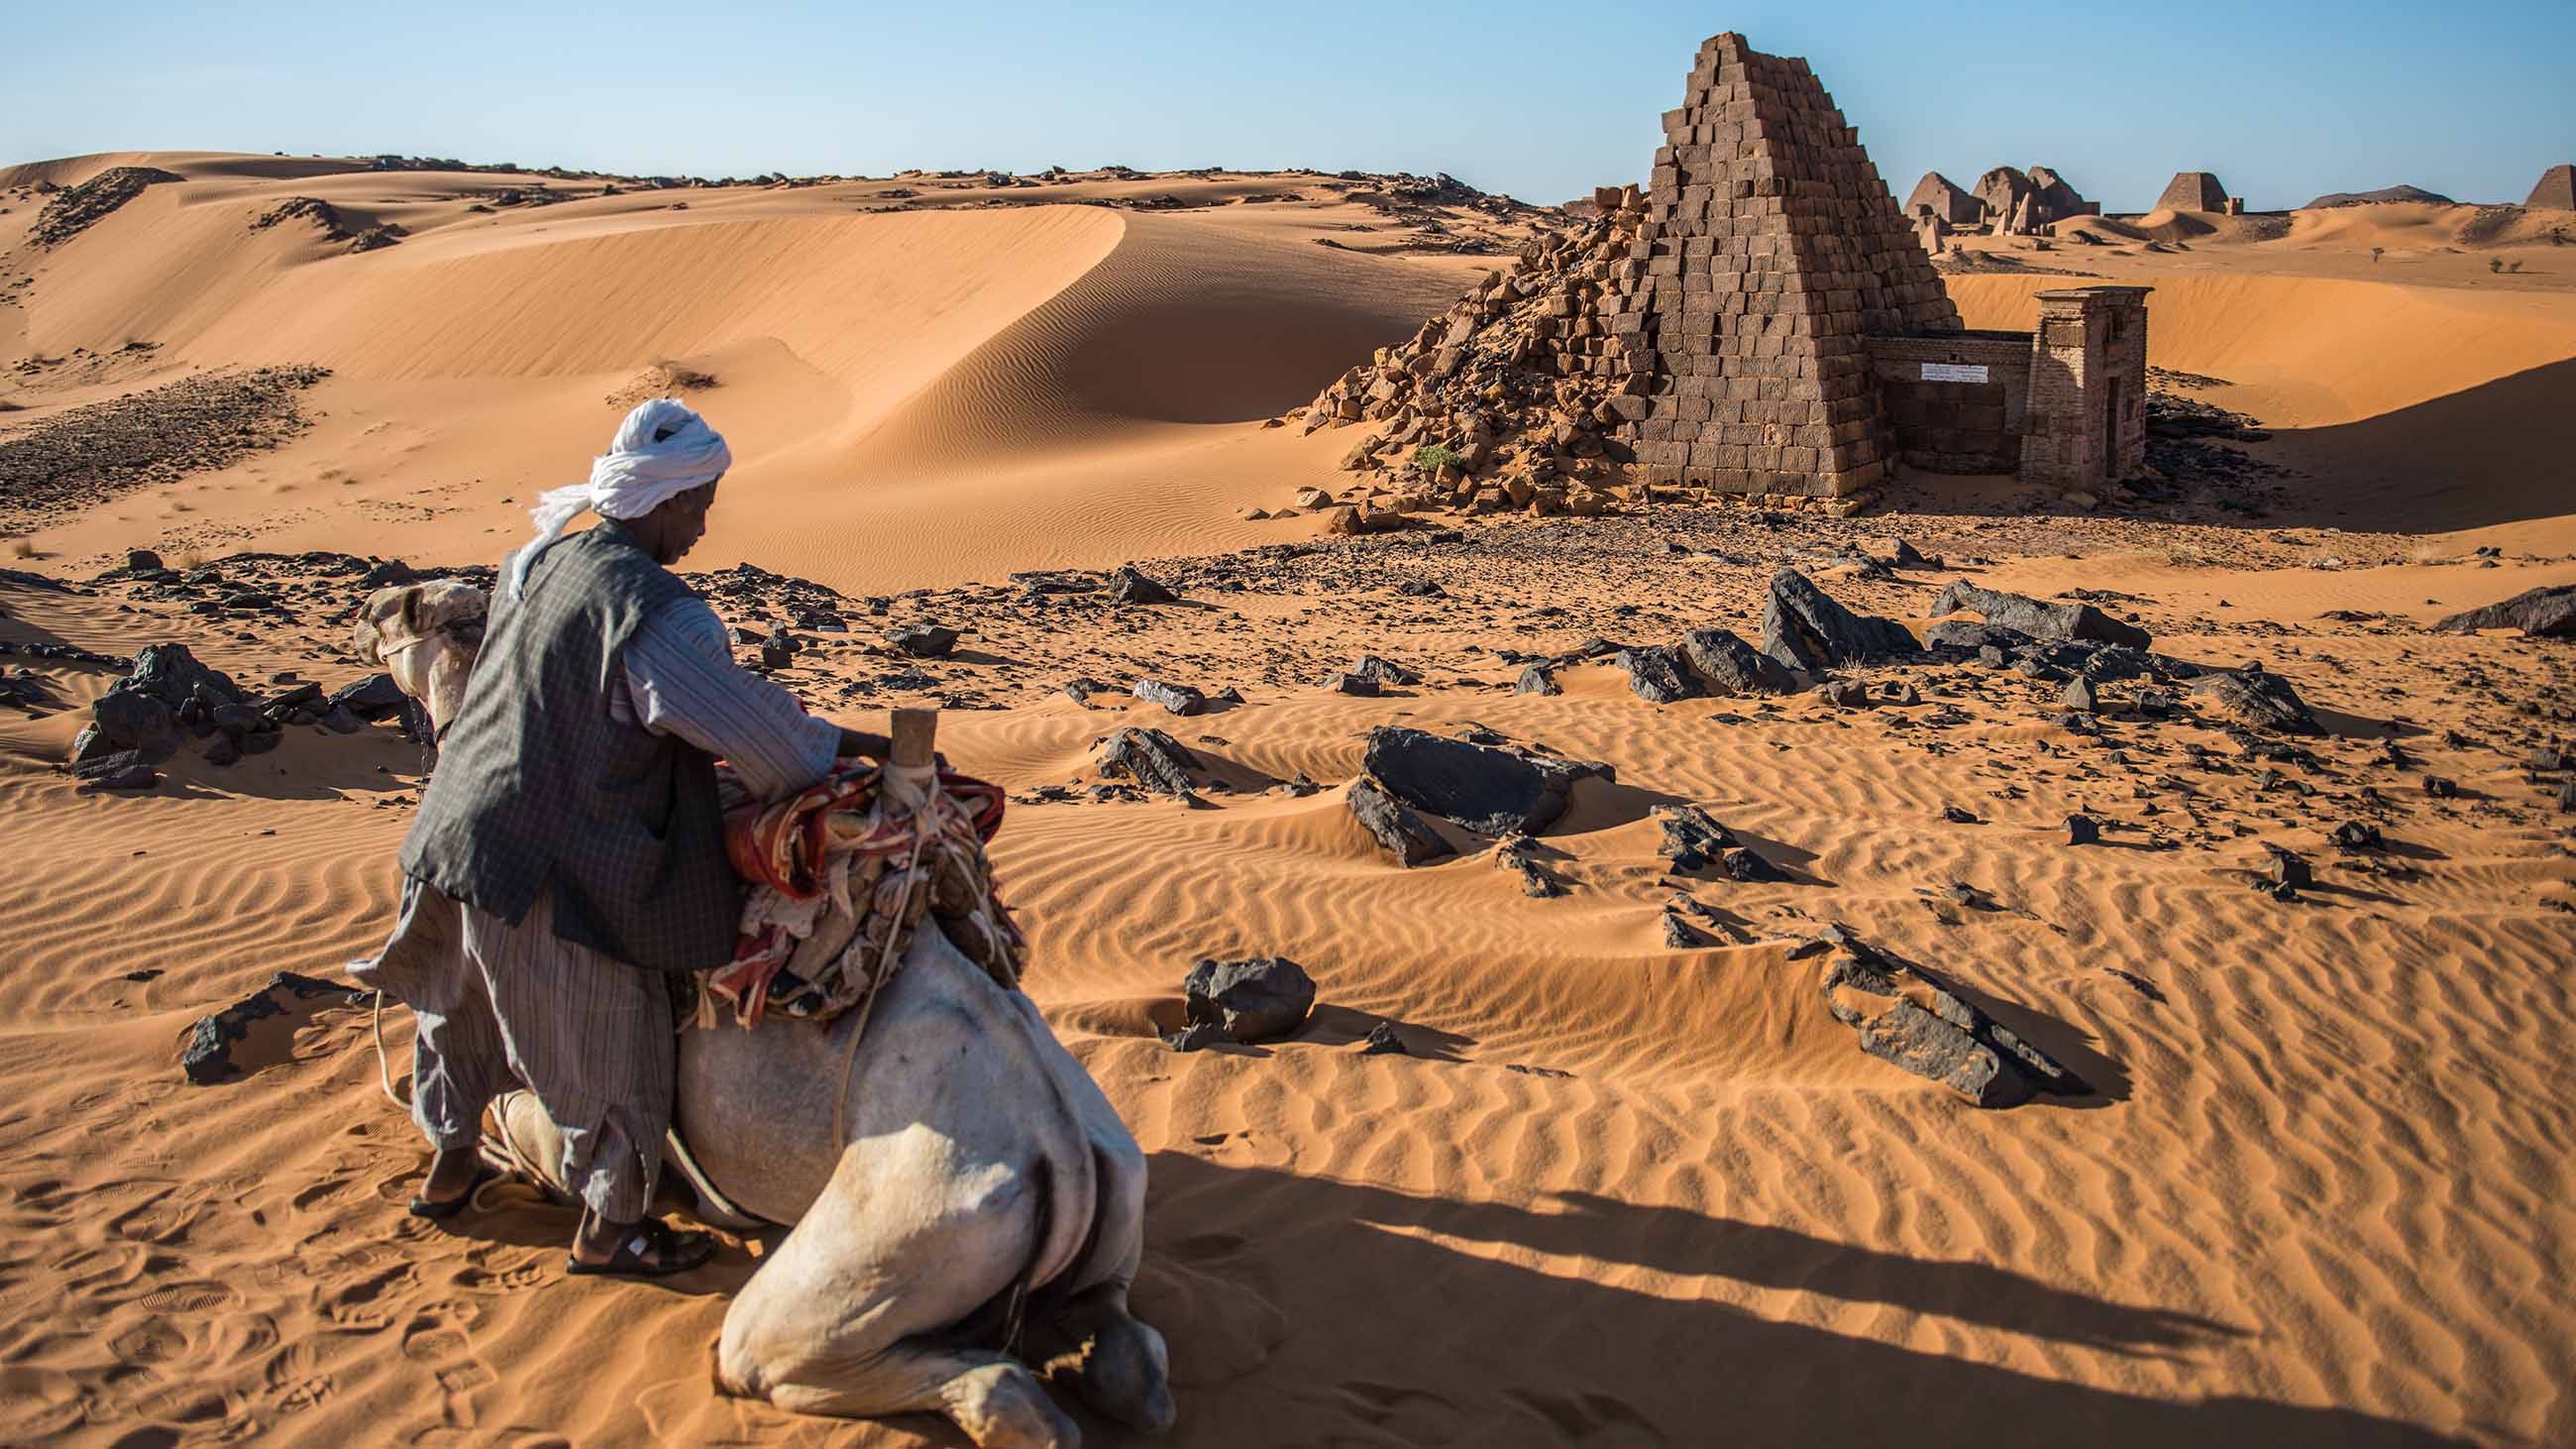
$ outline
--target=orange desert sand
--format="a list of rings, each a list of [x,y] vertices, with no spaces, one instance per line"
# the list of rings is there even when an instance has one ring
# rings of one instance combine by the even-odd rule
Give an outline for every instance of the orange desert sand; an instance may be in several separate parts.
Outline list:
[[[998,191],[977,176],[604,194],[591,182],[198,152],[83,157],[0,170],[0,444],[70,410],[218,369],[327,367],[280,446],[91,499],[7,510],[19,568],[76,588],[0,581],[0,632],[52,701],[0,721],[0,1442],[482,1445],[959,1443],[945,1421],[804,1419],[712,1390],[708,1347],[758,1244],[671,1284],[564,1278],[569,1211],[517,1199],[437,1225],[402,1212],[426,1149],[380,1091],[363,1007],[299,1015],[238,1080],[192,1087],[176,1063],[190,1025],[286,969],[327,977],[383,939],[424,758],[387,723],[348,736],[307,728],[226,769],[184,745],[146,794],[85,793],[61,766],[112,669],[24,655],[43,640],[119,655],[171,640],[257,689],[287,670],[335,689],[370,672],[345,651],[357,579],[296,576],[287,613],[225,617],[103,575],[131,548],[257,580],[232,554],[330,550],[439,568],[497,562],[539,490],[580,478],[628,405],[678,385],[737,455],[692,573],[748,562],[840,589],[850,633],[815,633],[779,678],[841,721],[881,730],[886,705],[948,702],[940,745],[1016,797],[993,858],[1032,943],[1028,989],[1150,1154],[1142,1317],[1170,1337],[1183,1444],[1784,1443],[2566,1443],[2576,1439],[2574,829],[2540,753],[2570,742],[2576,644],[2427,629],[2439,617],[2576,577],[2576,260],[2538,229],[2464,237],[2475,209],[2391,205],[2299,213],[2267,240],[2220,216],[2105,222],[2099,244],[1966,238],[2009,257],[1946,276],[1969,326],[2024,327],[2062,271],[2150,286],[2151,361],[2267,429],[2258,509],[2039,510],[2005,481],[1908,476],[1883,511],[1850,519],[1644,504],[1598,518],[1441,520],[1454,530],[1328,540],[1297,490],[1338,487],[1352,433],[1288,416],[1344,369],[1403,336],[1566,212],[1372,204],[1373,186],[1312,174],[1077,175]],[[1842,710],[1812,696],[1649,704],[1607,663],[1568,664],[1561,697],[1515,695],[1507,660],[1718,625],[1757,638],[1765,581],[1787,563],[1846,605],[1924,628],[1939,586],[2105,591],[2174,658],[2279,672],[2327,727],[2277,760],[2251,756],[2204,700],[2087,736],[2060,723],[2057,686],[1971,663],[1861,671],[1924,702]],[[1487,848],[1406,870],[1355,822],[1343,798],[1371,726],[1495,733],[1614,766],[1538,844],[1564,895],[1534,899]],[[1987,1111],[1867,1054],[1825,1008],[1806,941],[1830,923],[1940,970],[2091,1083],[2094,1094]],[[1281,1045],[1175,1053],[1161,1042],[1193,960],[1279,953],[1318,980],[1315,1024]],[[1090,800],[1096,743],[1124,723],[1167,729],[1235,787],[1202,802]],[[1672,872],[1651,806],[1699,803],[1790,877],[1744,885]],[[122,164],[174,172],[57,247],[28,236],[46,197]],[[1183,596],[1170,607],[1026,594],[1010,573],[1136,564]],[[406,234],[359,253],[305,219],[251,224],[294,196]],[[1424,682],[1365,699],[1319,683],[1366,652],[1421,670]],[[1147,673],[1244,700],[1187,720],[1122,694]],[[966,631],[956,656],[914,664],[878,640],[922,618]],[[2317,883],[2287,902],[2252,887],[2272,844],[2301,853]],[[1887,572],[1852,551],[1892,536],[1946,564]],[[2384,831],[2385,850],[2339,852],[2327,833],[2357,819]],[[2103,823],[2101,845],[2066,843],[2074,812]],[[1409,1055],[1357,1050],[1387,1020]],[[491,206],[505,187],[574,199]]]

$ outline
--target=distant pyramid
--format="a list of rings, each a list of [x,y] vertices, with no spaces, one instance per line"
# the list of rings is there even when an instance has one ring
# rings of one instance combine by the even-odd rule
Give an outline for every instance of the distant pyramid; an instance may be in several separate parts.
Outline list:
[[[2040,222],[2044,224],[2079,216],[2099,214],[2099,207],[2084,198],[2053,169],[2045,166],[2033,166],[2028,174],[2037,196],[2036,208]]]
[[[2033,190],[2031,179],[2019,169],[2009,166],[1999,166],[1982,174],[1976,183],[1975,194],[1984,205],[1989,215],[2001,222],[2009,222],[2025,197]]]
[[[2229,193],[2213,173],[2188,171],[2177,173],[2159,198],[2153,210],[2220,212],[2225,209]]]
[[[1941,221],[1957,226],[1974,225],[1984,219],[1984,209],[1978,198],[1964,190],[1936,171],[1926,173],[1907,198],[1903,210],[1908,219],[1917,216],[1926,207]]]
[[[2524,205],[2531,209],[2576,210],[2576,165],[2560,164],[2545,171]]]
[[[1640,409],[1638,457],[1650,481],[1746,492],[1838,496],[1868,489],[1886,473],[1893,438],[1872,375],[1867,335],[1960,330],[1960,317],[1884,182],[1805,60],[1753,52],[1740,35],[1727,32],[1704,43],[1688,76],[1684,104],[1664,117],[1667,145],[1657,153],[1646,224],[1621,276],[1620,335],[1640,340],[1660,366]]]

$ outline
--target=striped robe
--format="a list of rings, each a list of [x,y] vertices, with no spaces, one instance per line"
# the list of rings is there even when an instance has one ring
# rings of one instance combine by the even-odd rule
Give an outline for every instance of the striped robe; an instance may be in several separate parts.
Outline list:
[[[636,969],[554,935],[550,889],[515,925],[407,878],[395,932],[378,958],[352,967],[352,976],[411,1005],[420,1024],[414,1063],[414,1118],[435,1148],[473,1145],[485,1107],[496,1095],[521,1085],[533,1090],[563,1135],[562,1177],[600,1218],[616,1224],[640,1219],[649,1203],[671,1114],[676,1058],[673,1021],[663,974]],[[724,626],[706,602],[693,596],[662,607],[634,634],[608,698],[593,704],[617,719],[684,740],[727,762],[747,788],[768,801],[803,789],[831,770],[837,751],[838,727],[806,713],[790,692],[735,665]]]

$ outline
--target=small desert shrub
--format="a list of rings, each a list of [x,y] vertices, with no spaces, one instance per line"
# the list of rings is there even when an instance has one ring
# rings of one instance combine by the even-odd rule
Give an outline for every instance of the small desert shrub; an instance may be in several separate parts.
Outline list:
[[[205,566],[206,557],[201,549],[191,547],[179,551],[173,555],[169,561],[171,566],[183,572],[196,570]]]
[[[1425,475],[1436,474],[1441,468],[1461,465],[1460,456],[1452,449],[1442,444],[1428,444],[1417,450],[1414,459],[1416,465]]]
[[[31,540],[24,538],[18,538],[10,541],[9,548],[11,556],[20,559],[31,559],[37,557],[37,549]]]
[[[2490,273],[2502,273],[2504,269],[2504,261],[2500,258],[2490,258]]]

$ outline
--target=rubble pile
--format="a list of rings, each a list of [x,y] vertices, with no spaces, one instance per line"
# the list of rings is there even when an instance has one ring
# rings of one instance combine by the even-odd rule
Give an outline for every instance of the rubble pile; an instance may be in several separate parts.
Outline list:
[[[1632,424],[1650,380],[1651,359],[1612,330],[1646,205],[1638,187],[1628,186],[1595,193],[1601,216],[1587,226],[1534,240],[1511,268],[1490,274],[1449,310],[1428,320],[1410,341],[1382,350],[1325,389],[1307,413],[1306,430],[1375,423],[1342,462],[1363,481],[1344,501],[1310,490],[1300,502],[1331,509],[1332,532],[1371,532],[1401,526],[1406,515],[1445,508],[1477,513],[1594,514],[1635,493],[1624,467],[1634,460]]]

